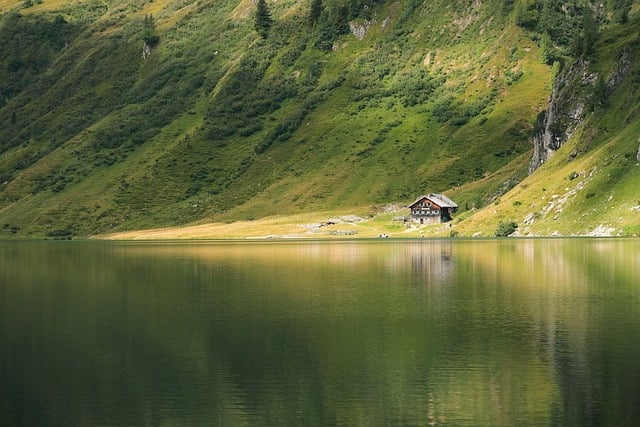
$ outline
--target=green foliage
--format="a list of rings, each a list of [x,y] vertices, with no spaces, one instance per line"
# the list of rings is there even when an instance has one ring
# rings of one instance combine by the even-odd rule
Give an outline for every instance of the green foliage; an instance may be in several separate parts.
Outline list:
[[[554,61],[552,65],[551,72],[551,80],[554,81],[555,79],[559,74],[561,70],[561,62],[557,61]]]
[[[398,30],[396,30],[399,35],[403,33],[403,27],[410,19],[423,3],[423,0],[409,0],[406,4],[404,8],[398,17],[396,26]]]
[[[343,3],[335,1],[331,1],[326,4],[318,20],[313,33],[313,46],[317,49],[326,51],[330,51],[333,47],[333,43],[338,36],[349,33],[349,28],[348,24],[349,18],[349,9],[347,5]]]
[[[592,55],[600,24],[594,15],[591,7],[587,3],[577,0],[558,2],[551,0],[520,0],[514,8],[517,23],[523,28],[531,32],[533,38],[539,41],[541,49],[541,58],[544,63],[551,64],[562,54],[566,54],[575,56]],[[616,10],[615,5],[611,11]]]
[[[592,95],[591,100],[591,108],[593,111],[597,110],[601,110],[607,107],[608,93],[604,77],[600,75],[597,80],[594,86]]]
[[[540,47],[541,61],[546,64],[550,65],[556,62],[557,56],[558,56],[550,36],[546,31],[542,36],[540,40]]]
[[[503,221],[499,223],[499,224],[494,234],[495,237],[507,237],[513,234],[517,230],[518,226],[517,222],[511,221]]]
[[[267,39],[256,36],[253,20],[237,19],[237,2],[222,0],[218,3],[182,1],[109,3],[109,14],[103,1],[51,3],[46,12],[35,9],[22,16],[7,12],[1,20],[0,81],[0,155],[0,206],[3,221],[44,237],[43,217],[57,229],[69,229],[78,234],[122,228],[174,225],[203,219],[226,220],[292,212],[412,200],[416,194],[462,188],[461,201],[478,208],[510,190],[525,175],[535,117],[548,98],[549,67],[541,66],[537,55],[547,53],[557,72],[569,51],[573,34],[582,33],[581,4],[571,3],[560,9],[551,2],[522,1],[458,2],[406,0],[398,8],[391,2],[325,0],[316,3],[313,19],[292,3],[269,2],[278,23],[269,27]],[[616,90],[594,87],[593,109],[598,117],[623,102]],[[358,41],[349,33],[349,21],[374,21],[365,40]],[[544,50],[539,53],[505,15],[509,13],[531,26],[524,29]],[[634,124],[634,86],[628,87],[622,119]],[[572,31],[551,32],[544,43],[538,29],[551,23]],[[158,36],[153,55],[141,60],[141,39],[151,43]],[[524,209],[530,201],[521,197],[522,206],[505,197],[497,208]],[[625,26],[611,25],[621,34],[610,38],[619,44],[628,39]],[[87,199],[102,207],[77,213]],[[606,65],[598,64],[598,75],[612,75]],[[610,57],[600,49],[593,59]],[[608,133],[615,133],[616,125],[607,124]],[[567,184],[568,169],[560,179]]]
[[[160,39],[160,38],[156,31],[155,25],[155,21],[153,15],[145,15],[143,29],[142,34],[142,38],[145,44],[151,47],[153,47],[157,45]]]
[[[322,14],[323,7],[322,0],[311,0],[310,6],[309,17],[309,23],[311,27],[315,26],[318,22]]]
[[[449,121],[455,114],[455,110],[454,101],[452,97],[445,97],[437,100],[433,107],[432,112],[433,117],[439,122],[442,123]]]
[[[614,0],[612,5],[613,15],[613,22],[624,25],[628,23],[629,19],[629,13],[633,4],[633,0]]]
[[[422,104],[429,100],[435,90],[444,83],[444,77],[433,77],[422,67],[412,67],[409,72],[400,74],[400,76],[392,90],[400,97],[403,106],[407,107]]]
[[[3,227],[4,230],[7,231],[13,235],[17,235],[20,230],[22,228],[16,225],[13,225],[5,223]]]
[[[17,13],[8,13],[0,23],[0,45],[4,46],[0,52],[0,106],[30,85],[34,83],[39,77],[52,63],[64,46],[75,38],[80,30],[77,26],[70,24],[60,15],[45,17],[39,15],[23,16]]]
[[[503,0],[503,12],[506,14],[510,13],[514,8],[515,0]]]
[[[594,54],[595,50],[595,44],[598,38],[598,24],[590,8],[586,8],[583,14],[583,24],[581,33],[577,35],[574,44],[574,51],[577,56],[590,56]]]
[[[35,0],[35,2],[32,0],[24,0],[22,6],[26,9],[30,8],[34,6],[34,4],[42,4],[43,0]]]
[[[246,137],[251,135],[262,128],[262,122],[261,117],[279,108],[283,100],[293,96],[297,93],[297,88],[292,81],[279,76],[263,81],[264,76],[272,58],[273,52],[266,49],[258,49],[242,59],[233,73],[229,75],[227,83],[218,96],[220,101],[210,106],[207,116],[207,135],[210,140],[219,142],[239,133]]]
[[[254,25],[255,29],[261,37],[266,39],[268,37],[269,31],[273,22],[269,8],[265,0],[258,0],[256,4],[256,8],[255,21]]]
[[[72,238],[73,233],[68,229],[58,229],[49,232],[45,235],[48,237],[54,240],[71,240]]]

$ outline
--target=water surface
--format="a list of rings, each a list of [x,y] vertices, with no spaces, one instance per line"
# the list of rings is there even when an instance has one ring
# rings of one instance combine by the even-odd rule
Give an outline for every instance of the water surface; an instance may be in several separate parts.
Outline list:
[[[505,425],[638,425],[640,416],[640,241],[607,239],[544,239],[536,240],[445,240],[294,242],[189,242],[155,243],[91,242],[0,242],[0,425],[369,425]]]

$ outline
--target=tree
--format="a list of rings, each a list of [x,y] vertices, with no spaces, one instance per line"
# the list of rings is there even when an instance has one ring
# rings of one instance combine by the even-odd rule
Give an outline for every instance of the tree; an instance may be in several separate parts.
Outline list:
[[[309,15],[309,22],[312,27],[316,25],[320,18],[322,11],[322,0],[311,0],[310,10]]]
[[[552,40],[548,32],[544,32],[540,39],[540,49],[541,61],[545,64],[551,65],[555,61],[556,57]]]
[[[273,22],[271,16],[266,0],[258,0],[256,7],[255,29],[260,35],[262,37],[266,39],[268,36],[269,30]]]
[[[587,7],[584,14],[583,19],[584,19],[583,24],[584,44],[583,46],[585,55],[592,55],[595,51],[595,45],[598,38],[598,24],[596,19],[591,9]]]
[[[11,116],[11,124],[14,125],[16,124],[17,120],[16,112],[14,109]]]
[[[159,41],[159,37],[156,31],[155,26],[155,21],[153,15],[145,15],[144,20],[144,24],[142,36],[144,42],[150,47],[154,47]]]
[[[323,6],[321,14],[314,32],[315,34],[314,48],[322,50],[331,50],[335,39],[342,34],[347,34],[350,30],[348,21],[349,19],[349,9],[347,5],[342,2],[328,2]]]

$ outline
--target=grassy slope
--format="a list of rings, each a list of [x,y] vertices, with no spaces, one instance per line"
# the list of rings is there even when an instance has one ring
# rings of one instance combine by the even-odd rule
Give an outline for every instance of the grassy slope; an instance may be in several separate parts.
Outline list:
[[[47,130],[90,108],[92,114],[56,146],[49,146],[31,127],[32,139],[5,148],[0,160],[0,170],[16,171],[1,190],[0,218],[7,234],[42,236],[57,230],[79,235],[198,222],[225,222],[315,211],[314,222],[336,212],[372,212],[372,208],[353,208],[388,203],[408,203],[424,191],[449,191],[462,207],[481,206],[524,176],[531,150],[527,139],[537,113],[544,108],[550,87],[549,69],[539,63],[537,49],[500,11],[501,2],[472,3],[429,2],[406,19],[402,16],[410,2],[379,7],[377,22],[362,41],[349,34],[337,39],[335,52],[322,52],[312,48],[304,24],[304,8],[292,1],[273,3],[272,13],[279,23],[268,41],[257,41],[251,27],[250,2],[178,2],[157,0],[132,4],[116,2],[64,49],[45,73],[48,79],[18,95],[0,110],[5,121],[15,108]],[[488,236],[501,218],[523,219],[542,194],[557,194],[547,182],[559,182],[570,174],[552,161],[495,205],[472,216],[464,212],[455,228],[464,236],[481,230]],[[233,85],[238,83],[251,89],[240,101],[240,115],[260,96],[272,94],[270,87],[296,89],[297,94],[280,99],[275,108],[256,107],[234,134],[221,138],[213,131],[234,121],[224,110],[239,96]],[[221,237],[298,233],[301,217],[292,216],[287,227],[252,221],[232,231],[215,228]],[[161,42],[148,60],[142,61],[138,31],[143,16],[154,13]],[[310,105],[309,112],[284,140],[277,140],[261,153],[253,151],[277,125],[294,117],[303,105]],[[390,214],[372,219],[367,232],[360,226],[359,235],[376,235],[379,231],[410,236],[390,221]],[[544,229],[545,220],[538,218],[530,228],[532,233],[566,232],[557,219]],[[626,187],[619,189],[621,210],[628,205],[637,175],[625,175]],[[36,14],[68,6],[71,2],[45,2],[24,12]],[[434,82],[428,96],[413,104],[411,97],[422,90],[411,86],[428,80]],[[630,128],[609,143],[624,147],[625,155],[632,149]],[[35,152],[39,159],[23,169],[15,169],[17,160]],[[593,210],[606,194],[598,189],[585,203]],[[480,105],[465,124],[452,124],[473,105]],[[453,118],[445,122],[435,115],[443,105]],[[449,229],[425,229],[428,235],[448,234]],[[592,165],[575,163],[567,168],[588,171]],[[3,2],[0,9],[4,12],[22,2]],[[588,219],[594,223],[606,220],[596,212]],[[393,24],[383,29],[379,23],[388,16]],[[115,148],[99,143],[122,140]],[[249,122],[257,125],[253,131],[242,130]],[[593,178],[588,186],[606,185]],[[260,72],[247,80],[246,71]],[[562,216],[570,217],[569,202]],[[575,229],[567,218],[566,230]]]
[[[626,76],[614,90],[609,93],[606,105],[588,116],[586,122],[552,159],[494,204],[485,208],[456,226],[456,230],[462,235],[477,235],[491,236],[500,221],[513,221],[519,224],[519,235],[587,235],[597,229],[608,229],[611,235],[640,236],[640,163],[636,158],[639,148],[638,133],[640,129],[638,79],[640,68],[633,62],[626,72]],[[604,31],[598,44],[598,50],[592,68],[609,79],[616,65],[615,61],[623,51],[635,59],[639,53],[637,39],[640,23],[637,18],[630,29],[612,28]]]

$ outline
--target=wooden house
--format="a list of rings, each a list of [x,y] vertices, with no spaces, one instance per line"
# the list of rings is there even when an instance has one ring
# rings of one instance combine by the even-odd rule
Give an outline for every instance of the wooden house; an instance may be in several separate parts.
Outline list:
[[[451,221],[452,215],[458,208],[457,204],[443,194],[433,194],[423,195],[419,197],[409,206],[410,212],[410,217],[411,221],[421,224],[436,224]]]

